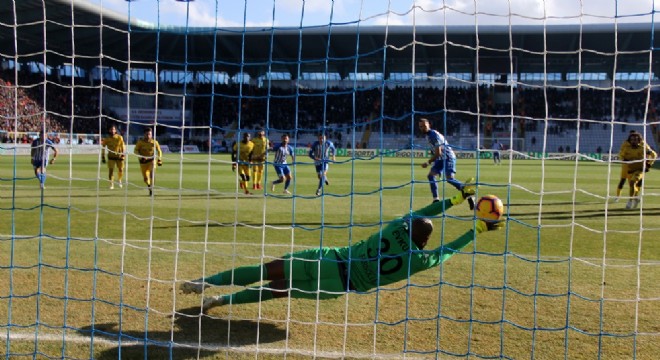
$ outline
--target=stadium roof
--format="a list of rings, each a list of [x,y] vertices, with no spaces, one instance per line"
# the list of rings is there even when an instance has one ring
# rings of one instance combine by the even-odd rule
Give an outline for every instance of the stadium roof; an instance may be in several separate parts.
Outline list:
[[[343,77],[352,72],[384,73],[413,71],[411,59],[415,62],[415,72],[440,73],[482,73],[539,73],[602,72],[611,74],[616,67],[616,72],[658,72],[658,60],[654,53],[658,31],[652,24],[605,24],[534,26],[418,26],[362,27],[337,25],[302,28],[221,28],[167,27],[136,21],[129,22],[126,17],[80,0],[23,0],[19,1],[0,1],[0,52],[4,58],[17,58],[18,62],[35,61],[55,66],[72,63],[87,70],[100,65],[124,71],[129,67],[159,70],[219,71],[233,75],[242,71],[256,77],[268,72],[290,72],[295,79],[300,72],[337,72]],[[19,40],[14,42],[15,33]]]

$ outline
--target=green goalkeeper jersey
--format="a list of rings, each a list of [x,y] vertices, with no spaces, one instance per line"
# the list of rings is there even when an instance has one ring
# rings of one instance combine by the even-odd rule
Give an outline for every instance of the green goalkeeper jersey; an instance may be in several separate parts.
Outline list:
[[[429,251],[420,250],[410,237],[409,216],[394,220],[386,225],[382,230],[359,242],[351,246],[336,249],[340,259],[346,261],[350,276],[350,280],[355,290],[363,292],[376,287],[382,286],[403,280],[418,272],[437,266],[471,242],[474,237],[474,231],[469,231],[454,241]],[[448,199],[444,201],[434,203],[413,213],[412,216],[423,217],[434,216],[440,214],[452,206],[451,201]]]

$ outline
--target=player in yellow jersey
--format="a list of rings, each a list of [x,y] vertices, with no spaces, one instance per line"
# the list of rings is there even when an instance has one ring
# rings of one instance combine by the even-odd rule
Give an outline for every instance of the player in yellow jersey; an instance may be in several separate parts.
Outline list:
[[[263,173],[267,155],[267,151],[270,147],[269,141],[265,134],[264,130],[258,130],[256,133],[256,137],[252,140],[254,147],[252,155],[252,161],[253,189],[262,189],[262,181]]]
[[[616,197],[614,198],[614,202],[619,202],[622,190],[628,179],[628,164],[624,162],[621,162],[621,166],[620,179],[619,183],[617,184]],[[630,143],[627,138],[621,145],[620,149],[619,154],[626,152],[630,147]],[[631,130],[630,133],[631,134],[635,132],[634,130]],[[621,161],[621,157],[619,160]]]
[[[628,172],[629,194],[630,198],[627,203],[626,209],[635,209],[640,203],[639,194],[645,171],[649,171],[657,156],[656,152],[651,149],[649,145],[644,142],[640,133],[636,132],[631,132],[628,137],[629,147],[625,148],[623,146],[619,154],[619,159],[627,163]]]
[[[125,144],[122,136],[117,133],[116,125],[112,125],[108,130],[108,137],[102,139],[101,146],[102,146],[101,153],[101,158],[103,163],[106,163],[106,147],[108,152],[107,156],[108,176],[110,183],[110,189],[114,189],[114,169],[117,168],[117,175],[118,185],[121,189],[124,170],[125,150]]]
[[[155,172],[154,161],[158,166],[162,166],[162,152],[158,141],[153,138],[153,133],[151,128],[148,127],[144,129],[144,137],[138,140],[135,146],[134,152],[137,156],[140,163],[140,167],[143,179],[147,186],[149,191],[151,197],[153,188]]]
[[[244,190],[246,195],[250,194],[248,187],[250,179],[250,166],[254,144],[250,139],[250,134],[246,132],[242,135],[242,140],[234,145],[232,150],[237,159],[238,165],[240,187]]]

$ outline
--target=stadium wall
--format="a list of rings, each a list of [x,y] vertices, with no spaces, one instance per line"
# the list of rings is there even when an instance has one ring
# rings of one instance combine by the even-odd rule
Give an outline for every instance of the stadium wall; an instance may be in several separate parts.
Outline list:
[[[602,161],[618,161],[618,154],[602,154],[594,153],[580,154],[579,157],[572,153],[557,153],[549,152],[545,153],[537,152],[518,152],[502,151],[500,156],[504,159],[524,160],[533,159],[569,160]],[[356,149],[338,148],[335,156],[342,157],[365,159],[370,159],[382,156],[383,157],[410,158],[408,157],[421,158],[427,158],[431,156],[428,150],[371,149]],[[98,145],[66,145],[60,144],[56,146],[61,155],[98,154],[102,148]],[[0,144],[0,155],[19,155],[21,156],[30,155],[31,144],[15,144],[17,145],[11,144]],[[473,151],[455,151],[456,155],[458,159],[475,159],[478,152],[480,159],[492,159],[492,150],[482,150],[477,152]],[[306,147],[295,147],[296,156],[307,156],[309,149]],[[195,146],[184,146],[184,153],[200,153],[199,149]],[[127,153],[132,154],[135,145],[127,145]],[[170,153],[168,146],[165,145],[161,146],[163,153]]]

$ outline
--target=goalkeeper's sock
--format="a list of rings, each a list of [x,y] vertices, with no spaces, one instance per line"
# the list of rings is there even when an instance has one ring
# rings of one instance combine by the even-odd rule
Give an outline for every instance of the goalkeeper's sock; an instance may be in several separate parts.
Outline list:
[[[263,279],[262,276],[262,265],[252,265],[250,266],[243,266],[233,269],[233,279],[232,276],[232,270],[225,271],[209,277],[205,278],[204,281],[213,285],[238,285],[242,286],[265,280],[267,277],[267,271],[266,267],[263,267]]]
[[[264,301],[272,299],[273,297],[271,290],[259,288],[247,288],[247,289],[228,295],[222,296],[222,304],[238,304],[255,303],[260,301]]]

